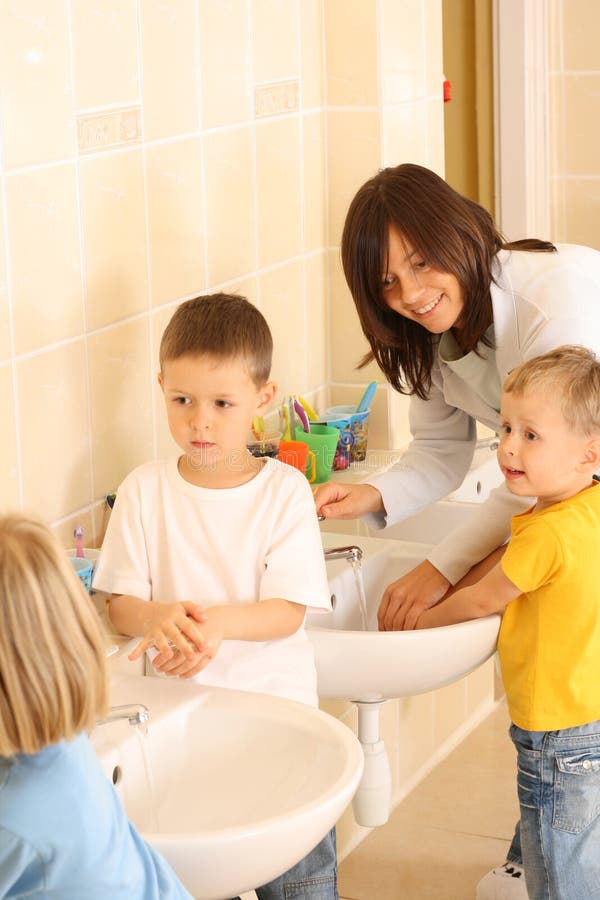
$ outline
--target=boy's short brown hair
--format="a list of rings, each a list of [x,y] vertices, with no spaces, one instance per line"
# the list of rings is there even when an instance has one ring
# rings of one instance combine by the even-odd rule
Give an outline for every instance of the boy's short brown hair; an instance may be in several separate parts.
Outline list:
[[[242,358],[248,366],[249,374],[258,388],[268,381],[272,362],[273,342],[269,327],[262,313],[244,297],[222,293],[197,297],[187,301],[179,306],[164,331],[160,346],[159,357],[161,372],[166,362],[185,356],[207,355],[220,359]]]
[[[522,394],[529,390],[539,390],[559,400],[562,414],[569,428],[586,436],[600,434],[600,362],[590,350],[582,346],[574,345],[564,345],[542,355],[527,361],[511,371],[503,385],[503,393]]]
[[[93,728],[98,717],[105,713],[108,696],[104,640],[97,612],[58,541],[43,523],[21,514],[0,516],[0,756],[38,752],[46,746]]]

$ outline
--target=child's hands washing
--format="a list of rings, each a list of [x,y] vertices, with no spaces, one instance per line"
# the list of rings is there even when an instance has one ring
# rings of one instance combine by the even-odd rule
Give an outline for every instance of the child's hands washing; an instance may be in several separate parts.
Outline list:
[[[164,658],[162,653],[152,659],[152,665],[163,674],[185,678],[192,678],[208,665],[216,655],[224,638],[224,627],[218,606],[203,611],[203,622],[201,630],[203,649],[184,656],[178,648],[170,648],[174,651],[169,658]]]
[[[178,656],[186,660],[196,660],[206,649],[202,632],[198,627],[198,623],[203,623],[206,617],[202,607],[195,603],[190,601],[181,603],[169,604],[154,602],[146,605],[143,627],[143,638],[129,655],[129,659],[133,661],[139,658],[147,651],[151,649],[155,651],[152,663],[158,670],[163,671],[166,663]]]

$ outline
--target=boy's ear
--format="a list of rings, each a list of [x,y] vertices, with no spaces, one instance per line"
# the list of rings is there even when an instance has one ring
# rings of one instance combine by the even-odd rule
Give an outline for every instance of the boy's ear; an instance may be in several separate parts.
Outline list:
[[[163,386],[163,377],[161,372],[159,372],[157,376],[158,383],[162,390]]]
[[[581,466],[586,470],[591,470],[593,472],[600,470],[600,439],[594,439],[586,444],[581,462]]]
[[[275,382],[270,381],[264,384],[263,384],[259,391],[258,398],[258,404],[256,408],[256,413],[262,413],[267,411],[275,396],[277,391],[277,386]]]

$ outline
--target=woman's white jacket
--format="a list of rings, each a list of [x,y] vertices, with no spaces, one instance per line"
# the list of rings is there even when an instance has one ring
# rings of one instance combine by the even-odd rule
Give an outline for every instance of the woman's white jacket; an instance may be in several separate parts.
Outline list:
[[[564,344],[577,344],[589,347],[600,357],[600,252],[577,245],[558,245],[557,253],[502,251],[497,255],[494,266],[494,281],[491,286],[496,350],[495,361],[502,383],[511,370],[524,361]],[[432,371],[432,385],[428,400],[411,397],[409,415],[412,441],[398,463],[385,473],[369,480],[382,494],[387,516],[365,516],[369,527],[381,528],[404,519],[456,489],[462,482],[472,460],[476,438],[476,420],[498,432],[500,425],[499,413],[485,402],[473,389],[438,358]],[[453,584],[473,565],[506,540],[510,534],[510,517],[533,502],[515,497],[503,486],[494,490],[467,524],[455,530],[436,546],[428,558]]]

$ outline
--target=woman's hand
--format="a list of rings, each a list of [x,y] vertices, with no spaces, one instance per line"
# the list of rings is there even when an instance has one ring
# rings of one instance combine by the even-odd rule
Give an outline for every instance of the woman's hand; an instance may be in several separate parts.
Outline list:
[[[369,513],[385,513],[385,509],[380,492],[373,486],[369,484],[345,484],[333,482],[329,482],[314,489],[314,498],[318,516],[323,515],[327,519],[354,519]]]
[[[398,580],[389,584],[383,595],[378,612],[379,631],[413,630],[421,613],[438,603],[446,594],[451,586],[449,582],[429,561],[425,560]]]

